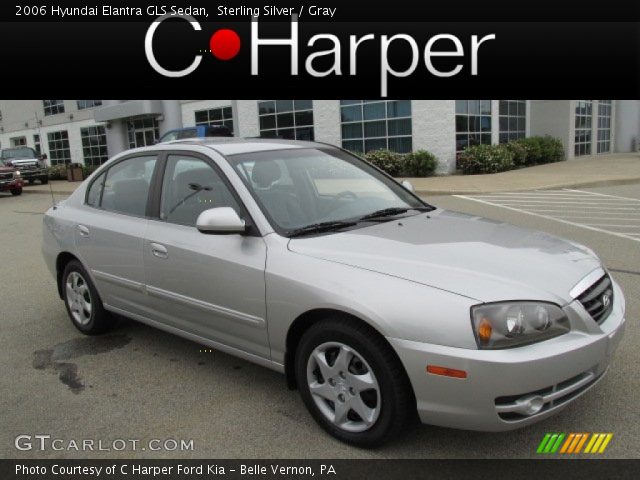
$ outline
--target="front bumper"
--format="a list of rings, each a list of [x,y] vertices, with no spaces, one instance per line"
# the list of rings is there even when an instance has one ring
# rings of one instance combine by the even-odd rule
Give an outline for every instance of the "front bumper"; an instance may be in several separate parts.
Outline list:
[[[18,189],[23,187],[23,182],[22,178],[11,178],[13,179],[1,180],[0,181],[0,191],[7,191],[15,189]]]
[[[418,412],[423,423],[462,429],[488,431],[501,431],[515,429],[544,419],[561,410],[596,384],[607,371],[612,355],[621,340],[625,326],[623,294],[618,286],[614,285],[614,306],[608,318],[599,325],[588,315],[580,303],[576,301],[564,307],[573,328],[569,333],[540,343],[505,350],[475,350],[428,344],[401,339],[388,338],[406,368],[415,393]],[[516,401],[531,395],[541,396],[545,402],[541,412],[528,416],[517,411]],[[462,379],[426,374],[426,365],[434,365],[467,371],[467,378]]]
[[[20,170],[22,178],[25,180],[40,179],[44,177],[48,176],[48,172],[46,170],[40,169],[33,169],[29,170]]]

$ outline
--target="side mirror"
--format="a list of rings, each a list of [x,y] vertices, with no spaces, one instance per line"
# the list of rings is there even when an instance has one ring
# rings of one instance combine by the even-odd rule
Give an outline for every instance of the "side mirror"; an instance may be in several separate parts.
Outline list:
[[[412,184],[408,181],[407,180],[403,180],[401,183],[402,186],[407,190],[411,192],[414,192],[414,188]]]
[[[204,211],[198,216],[196,224],[197,229],[202,233],[221,234],[240,234],[245,233],[247,228],[244,220],[240,218],[234,209],[230,207],[221,207],[209,209]]]
[[[43,160],[42,161],[47,160],[47,154],[42,154],[39,156],[39,160]]]

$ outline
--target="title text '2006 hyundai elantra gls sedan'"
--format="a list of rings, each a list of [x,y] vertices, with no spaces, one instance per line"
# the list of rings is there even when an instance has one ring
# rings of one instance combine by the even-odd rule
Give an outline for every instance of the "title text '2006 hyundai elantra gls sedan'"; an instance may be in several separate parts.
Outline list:
[[[376,446],[397,435],[417,412],[423,423],[473,430],[496,431],[519,428],[553,415],[596,384],[606,372],[625,325],[623,293],[591,249],[550,235],[441,209],[425,203],[404,186],[357,157],[336,147],[310,142],[210,138],[179,141],[124,152],[104,164],[65,201],[47,212],[44,219],[43,252],[74,326],[87,335],[105,332],[113,323],[112,314],[119,314],[285,373],[289,386],[297,388],[313,418],[333,436],[359,446]]]

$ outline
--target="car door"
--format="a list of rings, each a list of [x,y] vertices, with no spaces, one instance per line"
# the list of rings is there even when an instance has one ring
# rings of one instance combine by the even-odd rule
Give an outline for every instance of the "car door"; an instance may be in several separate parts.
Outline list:
[[[155,154],[127,156],[114,164],[92,182],[88,189],[82,211],[78,216],[74,234],[77,251],[95,282],[104,303],[108,308],[120,310],[124,313],[145,314],[144,271],[142,255],[149,193],[157,158]]]
[[[265,277],[266,245],[258,234],[230,234],[226,235],[204,234],[196,229],[196,219],[203,210],[224,206],[234,208],[241,217],[248,219],[248,215],[224,175],[210,158],[194,154],[168,153],[164,161],[164,174],[157,207],[157,217],[149,220],[143,250],[147,292],[153,317],[168,325],[197,336],[265,358],[270,358],[266,326]]]

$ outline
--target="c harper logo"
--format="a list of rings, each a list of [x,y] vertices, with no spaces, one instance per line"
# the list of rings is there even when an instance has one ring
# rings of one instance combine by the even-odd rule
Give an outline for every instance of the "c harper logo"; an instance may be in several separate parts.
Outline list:
[[[611,433],[546,433],[535,452],[541,454],[603,454],[614,435]]]
[[[259,76],[259,55],[266,47],[271,52],[280,54],[286,48],[290,58],[289,76],[299,76],[301,54],[304,60],[304,72],[309,76],[319,78],[330,76],[358,76],[358,50],[364,43],[368,47],[375,45],[379,53],[367,59],[379,61],[380,97],[387,97],[389,77],[404,78],[413,75],[422,63],[427,74],[442,78],[454,77],[468,69],[471,76],[477,76],[479,71],[479,49],[485,42],[496,39],[496,34],[472,35],[465,39],[449,33],[441,33],[422,39],[423,43],[407,33],[397,33],[392,35],[369,33],[358,35],[336,35],[328,33],[315,34],[304,40],[300,40],[301,34],[297,15],[291,15],[290,35],[284,38],[260,37],[258,17],[252,17],[249,42],[251,57],[250,71],[252,76]],[[153,41],[159,27],[166,19],[177,18],[189,22],[194,31],[202,31],[201,25],[193,16],[166,14],[155,19],[146,32],[144,46],[147,59],[152,68],[161,75],[172,78],[184,77],[194,72],[202,62],[202,55],[195,55],[191,64],[182,70],[169,70],[159,65],[153,47]],[[215,31],[209,40],[210,52],[218,60],[227,61],[236,57],[243,43],[237,33],[229,28]],[[392,47],[395,55],[401,56],[402,68],[393,61],[389,52]],[[317,43],[331,46],[325,49],[314,49]],[[348,62],[342,62],[346,56]]]

